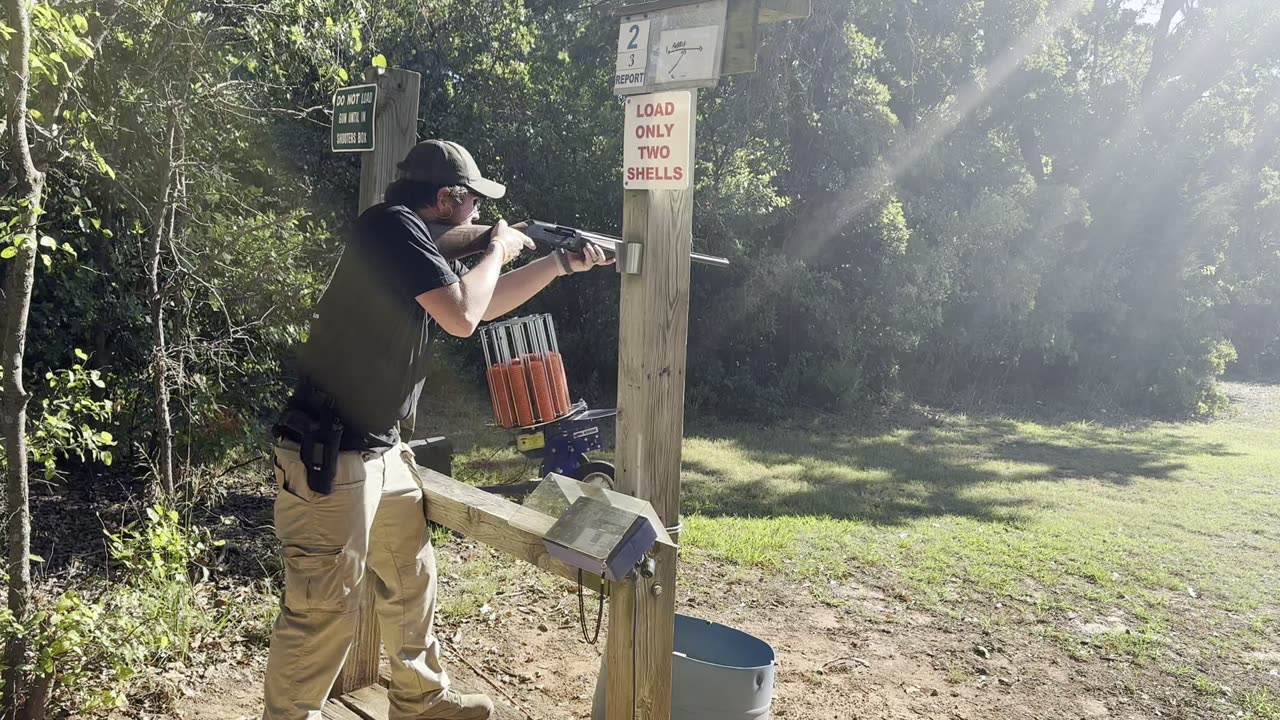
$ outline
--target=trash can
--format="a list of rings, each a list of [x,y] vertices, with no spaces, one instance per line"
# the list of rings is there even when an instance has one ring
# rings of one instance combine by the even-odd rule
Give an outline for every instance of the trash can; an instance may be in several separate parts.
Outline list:
[[[768,720],[775,674],[776,658],[774,651],[767,643],[742,631],[712,622],[676,614],[672,671],[672,720]],[[604,720],[607,670],[607,657],[602,657],[592,708],[592,720]]]

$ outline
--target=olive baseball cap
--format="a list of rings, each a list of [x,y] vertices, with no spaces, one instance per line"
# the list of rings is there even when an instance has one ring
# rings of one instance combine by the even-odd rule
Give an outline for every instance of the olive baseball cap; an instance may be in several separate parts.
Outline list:
[[[503,197],[506,191],[506,186],[483,177],[471,154],[461,145],[448,141],[434,139],[418,143],[397,166],[404,177],[413,181],[448,186],[461,185],[486,198],[495,199]]]

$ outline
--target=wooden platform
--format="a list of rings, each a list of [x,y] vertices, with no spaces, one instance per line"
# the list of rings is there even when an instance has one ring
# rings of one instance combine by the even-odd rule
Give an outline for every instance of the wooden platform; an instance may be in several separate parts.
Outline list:
[[[388,678],[384,672],[379,679],[381,684],[369,686],[330,700],[323,710],[322,717],[326,720],[387,720],[389,702],[386,686]],[[450,662],[446,658],[446,668],[450,676],[453,688],[463,693],[485,693],[495,704],[495,720],[530,720],[526,715],[504,703],[503,698],[462,663]]]

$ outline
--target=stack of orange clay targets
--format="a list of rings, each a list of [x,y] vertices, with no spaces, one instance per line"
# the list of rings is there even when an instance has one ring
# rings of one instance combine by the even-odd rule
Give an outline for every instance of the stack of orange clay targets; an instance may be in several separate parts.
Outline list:
[[[528,427],[556,420],[570,413],[571,405],[562,357],[558,349],[553,321],[549,315],[542,314],[491,324],[481,329],[481,340],[486,362],[488,383],[495,420],[503,428]]]

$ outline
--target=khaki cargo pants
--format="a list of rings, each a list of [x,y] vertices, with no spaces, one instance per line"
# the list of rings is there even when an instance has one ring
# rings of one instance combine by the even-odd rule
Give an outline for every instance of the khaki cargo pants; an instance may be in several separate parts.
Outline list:
[[[264,720],[320,720],[321,710],[339,673],[353,640],[363,582],[373,583],[381,635],[392,668],[389,720],[406,720],[422,715],[449,682],[440,662],[440,647],[432,631],[436,597],[436,566],[424,512],[424,502],[411,451],[403,444],[382,454],[347,452],[340,454],[334,488],[328,496],[312,493],[295,445],[283,443],[275,449],[275,529],[282,546],[285,582],[282,609],[273,627],[264,691]]]

